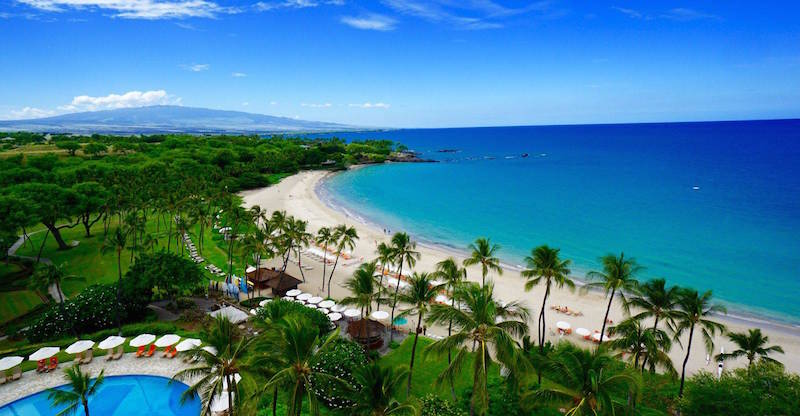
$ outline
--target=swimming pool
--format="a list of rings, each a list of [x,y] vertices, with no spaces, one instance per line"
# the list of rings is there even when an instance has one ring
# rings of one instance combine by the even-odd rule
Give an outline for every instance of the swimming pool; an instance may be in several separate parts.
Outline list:
[[[399,317],[394,319],[394,325],[401,326],[407,324],[407,319],[404,317]],[[0,416],[2,416],[2,414],[0,414]]]
[[[196,416],[200,414],[200,399],[192,399],[181,405],[180,398],[182,393],[189,388],[185,384],[178,382],[169,383],[170,379],[165,377],[138,375],[128,375],[124,376],[108,376],[95,395],[89,399],[89,408],[91,416]],[[19,399],[0,408],[0,416],[54,416],[62,409],[51,407],[47,391],[42,391],[26,397]],[[76,414],[83,414],[82,406]]]

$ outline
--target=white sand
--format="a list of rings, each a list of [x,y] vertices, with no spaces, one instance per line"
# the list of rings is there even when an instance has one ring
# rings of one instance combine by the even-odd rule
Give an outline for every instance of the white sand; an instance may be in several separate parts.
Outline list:
[[[270,211],[283,210],[296,217],[308,221],[310,232],[315,233],[318,228],[345,223],[356,227],[360,238],[354,251],[355,259],[363,256],[366,261],[374,260],[376,244],[390,239],[379,227],[363,223],[352,217],[328,207],[315,193],[316,184],[329,173],[318,171],[302,173],[286,178],[279,185],[242,193],[246,206],[258,205]],[[601,292],[582,295],[564,290],[554,289],[548,301],[546,316],[549,338],[557,342],[558,336],[553,333],[557,321],[562,320],[571,324],[573,329],[583,327],[591,331],[600,329],[607,302]],[[741,331],[758,326],[769,336],[771,344],[781,345],[787,353],[774,356],[791,371],[800,372],[800,333],[797,329],[770,323],[745,322],[725,317],[719,317],[719,321],[725,323],[731,331]],[[495,296],[502,300],[523,300],[532,311],[531,332],[535,338],[536,317],[541,306],[544,287],[535,288],[530,292],[524,292],[524,280],[517,271],[506,270],[502,276],[490,275],[495,284]],[[417,245],[422,257],[414,269],[418,271],[433,271],[436,263],[451,255],[460,262],[464,256],[441,247]],[[717,364],[713,359],[706,365],[706,354],[701,337],[696,333],[687,369],[691,372],[701,369],[716,372]],[[303,264],[313,266],[313,270],[305,271],[307,282],[299,287],[304,291],[321,294],[322,265],[303,256]],[[357,265],[343,266],[339,265],[333,279],[332,297],[338,299],[347,296],[347,291],[340,286],[352,273]],[[568,316],[548,309],[552,305],[565,305],[584,314],[580,317]],[[671,355],[675,366],[679,372],[686,352],[679,346],[674,344]],[[715,341],[715,355],[723,346],[727,352],[733,348],[726,338],[718,336]],[[624,316],[616,301],[610,312],[610,319],[618,323]],[[468,279],[479,282],[481,278],[480,268],[468,268]],[[563,337],[580,345],[588,346],[592,344],[574,334]],[[428,335],[446,335],[446,331],[441,328],[429,328]],[[289,265],[288,272],[299,278],[300,274],[296,264]],[[747,364],[743,360],[726,362],[726,368]],[[681,341],[685,346],[687,336]]]

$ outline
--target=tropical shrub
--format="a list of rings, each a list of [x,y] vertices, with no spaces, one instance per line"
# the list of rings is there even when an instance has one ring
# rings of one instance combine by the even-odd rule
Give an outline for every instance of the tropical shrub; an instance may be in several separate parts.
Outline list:
[[[353,373],[357,369],[367,364],[367,357],[362,346],[350,340],[339,338],[325,351],[321,353],[317,361],[311,365],[314,370],[340,379],[356,389],[361,388],[355,384]],[[351,406],[352,402],[347,399],[348,393],[345,387],[326,379],[317,377],[314,381],[314,392],[323,404],[332,409],[343,409]]]
[[[116,324],[117,302],[117,290],[116,285],[93,285],[88,287],[72,299],[66,300],[63,305],[55,303],[49,307],[29,329],[26,335],[30,342],[37,342],[59,338],[73,333],[73,324],[75,332],[82,333],[94,332],[111,327]],[[147,300],[127,293],[123,293],[120,311],[120,318],[123,323],[139,320],[145,315]]]
[[[261,301],[267,299],[267,297],[263,297],[260,296],[240,301],[240,305],[245,308],[254,308],[258,306]]]
[[[429,394],[420,399],[420,416],[466,416],[466,412],[450,401],[441,398],[441,397],[431,394]]]
[[[693,376],[687,381],[683,398],[678,401],[678,407],[683,415],[691,416],[738,415],[800,415],[800,376],[788,373],[780,366],[764,362],[754,364],[751,369],[737,369],[731,372],[725,372],[719,380],[711,373],[701,372]]]
[[[286,315],[298,315],[306,319],[319,329],[320,337],[321,338],[331,332],[333,328],[328,316],[317,310],[306,307],[300,303],[282,300],[275,300],[268,305],[276,304],[280,304]],[[263,309],[259,309],[257,318],[268,321],[271,319],[264,316],[267,312]]]
[[[126,274],[123,283],[124,290],[135,291],[143,294],[149,291],[148,300],[173,299],[179,296],[192,294],[193,290],[203,284],[203,275],[201,269],[196,263],[175,254],[163,251],[155,254],[146,254],[138,257]]]

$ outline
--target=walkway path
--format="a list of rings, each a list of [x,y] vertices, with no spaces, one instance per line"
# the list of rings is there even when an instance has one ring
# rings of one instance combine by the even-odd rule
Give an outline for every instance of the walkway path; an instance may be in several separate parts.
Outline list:
[[[13,257],[15,258],[36,261],[35,257],[28,256],[24,256],[16,255],[17,250],[24,244],[25,240],[25,235],[19,237],[17,241],[9,248],[7,253],[8,257]],[[54,284],[48,288],[48,292],[50,296],[58,302],[59,299],[66,299],[66,296],[61,292],[59,297],[59,291],[56,285]],[[41,257],[39,260],[40,263],[48,264],[52,264],[52,261],[48,258]],[[33,232],[27,235],[29,240],[31,235],[41,232],[45,230],[41,230]]]

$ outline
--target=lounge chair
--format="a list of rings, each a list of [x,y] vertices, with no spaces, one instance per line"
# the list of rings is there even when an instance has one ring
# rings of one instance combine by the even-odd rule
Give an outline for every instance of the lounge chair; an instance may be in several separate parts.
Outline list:
[[[150,357],[155,353],[156,349],[156,348],[155,344],[151,344],[149,349],[145,355],[145,356]]]
[[[73,362],[75,364],[80,364],[82,363],[82,359],[81,354],[77,354],[74,359]]]
[[[143,346],[139,346],[137,350],[136,355],[137,358],[141,357],[145,354],[145,350],[146,346],[142,345]]]
[[[93,351],[92,349],[88,349],[85,353],[83,358],[80,363],[83,364],[87,364],[91,362],[93,358]]]
[[[10,381],[10,377],[4,373],[3,373],[1,378],[0,376],[0,385],[4,384],[8,381]]]
[[[169,354],[168,358],[172,359],[173,357],[174,359],[178,352],[174,347]]]
[[[22,370],[21,366],[17,366],[13,374],[10,379],[12,381],[18,380],[21,378],[22,374]]]
[[[46,371],[47,364],[46,366],[46,359],[42,359],[37,361],[37,367],[36,371],[41,373]]]
[[[124,352],[124,347],[121,345],[120,345],[115,353],[112,354],[112,359],[116,360],[121,358],[123,356]]]
[[[174,349],[174,347],[170,345],[165,348],[163,353],[162,356],[163,357],[168,357]]]
[[[50,357],[50,362],[47,368],[47,370],[48,372],[57,369],[58,365],[58,360],[57,356],[52,356],[54,357]]]

